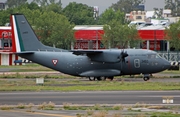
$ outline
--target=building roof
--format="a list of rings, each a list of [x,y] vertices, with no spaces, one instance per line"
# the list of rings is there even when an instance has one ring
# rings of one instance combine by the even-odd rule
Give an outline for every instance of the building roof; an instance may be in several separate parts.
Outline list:
[[[11,30],[11,27],[9,26],[0,26],[0,30]]]
[[[78,25],[73,28],[75,30],[103,30],[103,25]],[[138,30],[165,30],[165,27],[161,25],[153,25],[151,26],[147,26],[138,28]]]
[[[148,26],[139,28],[138,30],[165,30],[165,27],[161,25],[154,25],[152,26]]]
[[[75,30],[103,30],[103,25],[78,25],[73,28]]]

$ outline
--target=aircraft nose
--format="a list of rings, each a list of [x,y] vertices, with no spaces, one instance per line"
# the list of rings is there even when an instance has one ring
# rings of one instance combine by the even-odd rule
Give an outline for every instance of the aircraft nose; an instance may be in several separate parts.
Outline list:
[[[169,61],[165,60],[164,63],[164,69],[169,69],[171,65]]]

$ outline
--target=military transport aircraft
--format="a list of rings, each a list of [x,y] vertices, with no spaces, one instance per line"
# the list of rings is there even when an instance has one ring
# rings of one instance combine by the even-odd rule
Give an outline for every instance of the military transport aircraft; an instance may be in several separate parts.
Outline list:
[[[12,43],[15,47],[14,51],[18,56],[47,67],[61,72],[70,75],[83,77],[87,77],[91,80],[101,80],[104,78],[108,78],[113,80],[114,76],[129,75],[142,74],[144,75],[143,79],[146,81],[150,79],[150,74],[160,72],[169,68],[171,64],[166,60],[162,58],[155,52],[150,50],[140,49],[116,49],[94,50],[69,50],[60,49],[43,45],[39,40],[29,24],[27,20],[23,14],[12,14],[10,20],[11,18],[12,34],[14,38]]]

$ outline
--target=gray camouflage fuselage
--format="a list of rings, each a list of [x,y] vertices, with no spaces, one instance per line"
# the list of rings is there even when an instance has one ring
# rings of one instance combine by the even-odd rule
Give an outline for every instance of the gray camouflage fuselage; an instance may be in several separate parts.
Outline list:
[[[111,76],[124,75],[145,74],[157,73],[166,69],[169,67],[169,62],[158,56],[157,53],[149,50],[126,49],[125,49],[129,55],[129,56],[125,58],[125,62],[121,62],[111,63],[101,62],[91,61],[91,59],[85,55],[75,55],[71,53],[73,52],[53,52],[41,51],[37,51],[33,54],[25,54],[19,55],[24,58],[25,58],[34,62],[53,69],[64,73],[76,76],[92,76],[96,77],[101,76]],[[105,51],[109,51],[114,53],[118,55],[123,50],[103,50]],[[56,60],[58,61],[56,65],[53,64],[52,60]],[[148,57],[150,56],[155,56],[153,57]]]

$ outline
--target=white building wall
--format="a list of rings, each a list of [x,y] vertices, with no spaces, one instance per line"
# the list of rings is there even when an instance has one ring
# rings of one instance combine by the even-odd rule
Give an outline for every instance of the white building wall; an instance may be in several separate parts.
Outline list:
[[[0,65],[23,65],[26,63],[15,63],[13,62],[17,59],[18,60],[22,60],[22,58],[17,56],[18,55],[7,53],[0,53]],[[11,58],[10,59],[10,57],[11,57]]]
[[[1,54],[1,65],[9,65],[9,54]]]

